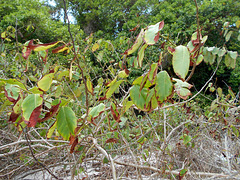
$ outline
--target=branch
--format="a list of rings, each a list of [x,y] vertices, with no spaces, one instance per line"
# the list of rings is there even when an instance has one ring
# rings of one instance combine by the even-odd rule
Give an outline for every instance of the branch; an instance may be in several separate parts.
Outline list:
[[[115,166],[114,167],[114,162],[112,158],[102,147],[98,145],[97,140],[95,138],[89,137],[93,142],[93,143],[98,150],[102,152],[101,153],[110,161],[110,164],[112,169],[113,179],[116,180],[117,180]]]
[[[27,141],[31,154],[35,161],[41,166],[50,174],[55,178],[58,179],[60,179],[55,175],[43,164],[36,158],[33,152],[31,145],[31,141],[29,137],[28,132],[25,132],[25,137]],[[22,128],[23,130],[23,127]]]
[[[114,160],[116,161],[113,161],[117,164],[127,166],[133,167],[137,168],[142,169],[150,170],[155,172],[162,173],[161,169],[156,168],[152,166],[145,166],[139,165],[128,163],[126,163]],[[198,176],[214,176],[214,178],[219,177],[231,177],[233,176],[229,175],[214,173],[198,172],[192,172],[191,174],[194,174]],[[168,170],[163,171],[167,174],[171,174],[170,173],[175,175],[179,175],[180,171],[178,170],[174,170],[172,171]],[[190,172],[189,170],[186,175],[190,175]]]
[[[197,24],[197,37],[199,40],[200,41],[200,29],[199,16],[198,16],[199,14],[197,2],[198,1],[194,0],[196,8],[196,12]],[[198,49],[197,56],[196,55],[196,60],[193,65],[193,67],[190,74],[186,80],[187,83],[189,80],[190,80],[194,73],[196,68],[196,63],[199,56],[201,46],[202,46],[200,42],[200,46]]]
[[[22,141],[18,141],[4,145],[0,147],[0,150],[6,149],[11,147],[12,146],[22,143],[27,143],[27,140],[20,140]],[[58,140],[46,140],[49,142],[64,143],[70,143],[68,141]],[[31,140],[31,142],[44,142],[46,141],[40,140]]]

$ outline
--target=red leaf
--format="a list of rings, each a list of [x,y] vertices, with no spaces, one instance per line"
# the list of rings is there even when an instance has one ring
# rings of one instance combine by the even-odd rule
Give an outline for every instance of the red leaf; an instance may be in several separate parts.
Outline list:
[[[121,122],[119,113],[118,109],[115,109],[115,111],[111,105],[111,108],[110,109],[113,116],[115,120],[119,123]]]
[[[59,104],[52,106],[49,112],[46,113],[44,118],[38,120],[38,122],[42,122],[47,120],[53,117],[57,112],[59,108],[59,106],[61,102],[60,100]]]
[[[154,41],[157,42],[159,38],[159,31],[155,37],[154,36]]]
[[[126,74],[129,75],[130,71],[128,70],[126,66],[124,66],[125,70],[124,68]]]
[[[41,44],[33,44],[33,40],[31,40],[28,45],[27,47],[31,49],[32,50],[36,50],[34,49],[42,47],[46,47],[50,46],[51,47],[53,45],[58,43],[59,41],[49,43]]]
[[[105,95],[104,97],[101,97],[97,100],[99,101],[103,101],[107,99]]]
[[[132,29],[129,30],[130,32],[135,31],[137,31],[135,30],[139,27],[139,23],[137,26]]]
[[[34,109],[30,117],[28,123],[27,121],[28,127],[35,127],[36,124],[39,120],[40,119],[39,116],[41,112],[42,108],[42,103],[41,105]]]
[[[106,142],[106,144],[109,143],[117,143],[119,141],[117,139],[113,138],[108,138],[110,139],[106,140],[105,144]]]
[[[17,114],[13,112],[12,112],[9,119],[10,122],[15,122],[18,118],[20,115],[21,114]]]
[[[72,143],[71,150],[70,148],[70,153],[73,153],[75,148],[78,143],[78,137],[76,137]]]
[[[168,50],[172,53],[176,52],[175,51],[175,49],[170,47],[168,47]]]
[[[160,47],[162,49],[164,49],[165,45],[166,42],[163,42]]]
[[[159,25],[159,30],[161,30],[164,26],[164,21],[161,21]]]
[[[67,46],[71,44],[69,43],[67,44],[65,44],[56,48],[52,50],[52,53],[58,53],[68,50],[69,48],[65,46]]]
[[[32,51],[31,48],[28,47],[29,46],[29,44],[31,45],[31,44],[33,44],[33,40],[30,40],[29,43],[26,42],[25,45],[26,45],[26,43],[27,43],[27,46],[24,46],[23,50],[22,50],[22,55],[24,57],[24,59],[28,59],[29,55],[31,54],[31,52]]]

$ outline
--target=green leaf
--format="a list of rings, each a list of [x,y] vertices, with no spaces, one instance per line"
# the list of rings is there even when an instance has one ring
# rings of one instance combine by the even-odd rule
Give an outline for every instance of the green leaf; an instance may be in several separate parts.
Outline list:
[[[130,90],[130,96],[132,100],[133,103],[140,109],[144,111],[146,110],[145,108],[146,104],[144,103],[146,103],[146,99],[148,94],[148,90],[147,88],[143,88],[140,92],[140,86],[138,85],[133,85]]]
[[[186,146],[191,140],[192,139],[191,136],[186,135],[185,137],[184,135],[183,142]]]
[[[225,38],[226,42],[228,42],[233,32],[234,31],[229,31],[226,36]]]
[[[7,93],[7,98],[12,102],[14,102],[9,99],[10,98],[14,98],[12,99],[17,100],[19,95],[20,89],[20,87],[19,86],[14,84],[10,84],[6,83],[5,88],[5,89]]]
[[[48,139],[52,137],[52,135],[57,127],[57,122],[54,122],[50,128],[49,129],[47,133],[47,137]]]
[[[4,79],[0,79],[0,81],[2,81],[6,83],[19,86],[21,89],[27,90],[23,83],[22,83],[15,79],[10,79],[6,80]]]
[[[118,77],[123,78],[129,77],[128,76],[128,75],[125,70],[123,70],[118,73]]]
[[[34,87],[28,90],[34,94],[42,94],[44,93],[40,90],[39,89],[38,87]]]
[[[25,122],[29,123],[29,126],[35,126],[35,125],[37,121],[38,116],[35,117],[37,118],[31,119],[33,118],[32,116],[39,113],[40,116],[40,114],[41,106],[43,102],[43,99],[40,94],[30,94],[23,100],[22,105],[22,115],[24,119]]]
[[[218,53],[218,56],[222,57],[226,52],[225,48],[221,49],[220,49]]]
[[[99,49],[100,46],[98,42],[96,43],[92,46],[92,52],[94,52]]]
[[[23,99],[21,94],[20,93],[20,98],[19,99],[15,104],[13,107],[13,112],[16,114],[20,114],[22,109],[22,107],[21,109],[22,105]]]
[[[181,178],[186,174],[188,170],[186,169],[182,169],[179,173]]]
[[[147,44],[143,44],[143,45],[140,49],[138,53],[138,54],[137,58],[139,67],[142,67],[142,63],[144,56],[144,52],[148,45]]]
[[[175,48],[175,52],[173,54],[173,67],[174,71],[179,78],[181,79],[185,79],[186,75],[188,74],[190,62],[190,54],[187,48],[187,47],[180,45]]]
[[[133,102],[131,101],[127,101],[126,105],[124,107],[124,112],[126,112],[133,104]]]
[[[239,28],[240,26],[240,19],[235,22],[237,28]]]
[[[121,80],[117,81],[112,84],[111,85],[107,91],[106,93],[106,97],[107,99],[110,98],[115,91],[123,81],[124,80]]]
[[[148,78],[151,83],[153,83],[157,73],[158,67],[158,63],[153,63],[151,66],[148,74]]]
[[[179,79],[173,78],[173,81],[177,82],[174,84],[175,91],[177,92],[178,96],[185,100],[191,95],[191,91],[189,90],[192,86],[192,85],[186,82],[183,82],[183,81]]]
[[[235,126],[231,125],[232,130],[234,134],[238,139],[239,136],[239,132],[237,128]]]
[[[196,60],[196,65],[198,65],[202,62],[204,57],[203,56],[201,53],[198,57],[197,62]]]
[[[212,48],[204,48],[203,51],[204,60],[207,64],[208,63],[212,65],[214,63],[215,59],[216,56],[212,54],[212,52],[214,49],[214,47],[210,47]]]
[[[164,24],[164,21],[160,21],[162,22],[158,22],[157,24],[148,26],[146,30],[145,29],[144,39],[145,43],[149,45],[153,45],[158,41],[159,37],[159,31],[163,28]]]
[[[143,30],[142,28],[136,40],[130,49],[126,50],[124,53],[124,54],[129,55],[136,51],[142,43],[143,41],[144,28]]]
[[[88,77],[87,82],[87,89],[93,96],[94,92],[93,94],[94,91],[92,83]]]
[[[236,63],[236,59],[231,58],[230,54],[228,53],[225,57],[225,65],[228,67],[235,68]]]
[[[69,140],[69,138],[71,134],[74,135],[74,131],[77,126],[77,119],[73,110],[69,107],[63,106],[65,107],[61,107],[57,115],[57,129],[59,133],[65,140]]]
[[[50,87],[52,83],[52,80],[54,75],[55,74],[51,73],[46,75],[37,83],[39,88],[44,91],[47,91]]]
[[[236,60],[236,59],[238,55],[237,51],[232,52],[234,51],[228,51],[228,55],[229,54],[231,58]]]
[[[156,95],[157,100],[161,103],[166,100],[167,100],[167,99],[171,94],[172,96],[173,90],[173,85],[171,81],[171,79],[167,72],[166,71],[162,71],[157,74],[156,83],[155,89]]]
[[[105,105],[102,103],[100,103],[100,104],[96,106],[91,109],[88,115],[89,115],[88,118],[89,120],[93,119],[93,120],[97,118],[105,109]]]

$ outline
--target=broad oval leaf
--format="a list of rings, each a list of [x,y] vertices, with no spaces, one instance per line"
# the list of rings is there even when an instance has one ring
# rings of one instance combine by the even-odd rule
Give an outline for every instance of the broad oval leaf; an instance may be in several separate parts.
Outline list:
[[[166,71],[162,71],[157,74],[156,83],[155,89],[156,95],[157,100],[161,103],[166,100],[167,100],[168,97],[172,95],[173,91],[172,92],[173,88],[173,85],[171,81],[171,79],[167,72]]]
[[[118,80],[120,81],[116,81],[112,84],[111,85],[107,91],[106,93],[106,97],[107,99],[110,98],[115,91],[123,81],[124,80]]]
[[[57,129],[59,133],[65,140],[69,140],[70,135],[75,133],[74,132],[74,131],[77,126],[77,119],[73,110],[69,107],[63,106],[65,107],[61,107],[57,115]]]
[[[97,118],[105,109],[105,105],[102,103],[100,103],[100,104],[96,106],[91,109],[88,115],[88,119],[91,120],[93,120]]]
[[[31,127],[35,126],[35,125],[38,120],[38,116],[40,115],[42,103],[43,103],[43,99],[41,95],[39,94],[30,94],[23,100],[22,105],[22,116],[25,122],[29,124],[27,125]]]
[[[148,93],[148,89],[146,88],[142,88],[142,90],[140,90],[140,86],[138,85],[133,85],[130,90],[130,96],[132,100],[133,103],[140,109],[144,111],[146,110],[146,101]]]
[[[157,24],[148,26],[146,30],[145,29],[144,37],[144,41],[147,43],[145,44],[152,45],[153,45],[158,41],[159,37],[159,31],[163,28],[164,24],[164,21],[160,21],[162,22],[158,22]]]
[[[228,51],[228,53],[231,57],[231,58],[236,60],[236,59],[238,55],[237,51]]]
[[[179,77],[184,80],[187,74],[188,74],[190,62],[190,54],[187,48],[187,47],[180,45],[175,48],[175,52],[173,54],[173,67],[174,71],[178,77]]]
[[[13,102],[13,103],[17,101],[15,100],[17,100],[19,96],[20,88],[19,86],[14,84],[10,84],[6,83],[5,88],[5,94],[9,101]]]
[[[191,91],[189,90],[192,86],[192,85],[186,82],[183,82],[183,81],[179,79],[173,78],[173,81],[177,82],[174,84],[175,90],[177,92],[178,96],[185,100],[191,95]]]
[[[39,88],[44,91],[47,91],[50,87],[52,83],[52,78],[53,80],[54,73],[51,73],[46,75],[37,83]]]

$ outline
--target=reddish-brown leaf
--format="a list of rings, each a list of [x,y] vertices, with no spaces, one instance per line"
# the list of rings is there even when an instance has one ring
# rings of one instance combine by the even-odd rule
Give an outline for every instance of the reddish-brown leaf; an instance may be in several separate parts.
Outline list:
[[[137,26],[132,29],[128,30],[131,31],[129,32],[136,31],[137,27],[138,29],[140,25],[138,24]]]
[[[59,106],[61,102],[60,100],[59,104],[52,106],[49,112],[46,113],[44,118],[38,120],[40,121],[37,122],[42,122],[47,120],[53,117],[57,112],[59,108]]]
[[[4,89],[5,95],[8,99],[9,101],[15,104],[19,99],[19,96],[17,100],[16,100],[13,98],[8,96],[8,94],[5,88]]]
[[[119,112],[117,108],[115,109],[113,109],[112,105],[110,109],[113,116],[115,120],[119,123],[121,122]]]
[[[172,53],[176,52],[175,51],[175,49],[170,47],[168,47],[168,50]]]
[[[76,137],[72,143],[71,150],[70,148],[70,153],[73,153],[75,148],[78,143],[78,137]]]
[[[103,101],[107,99],[106,96],[106,95],[103,97],[101,97],[97,100],[99,101]]]
[[[27,123],[28,127],[35,127],[36,124],[39,120],[40,119],[39,116],[41,112],[42,108],[42,103],[41,105],[34,109],[30,117],[28,122]]]
[[[58,43],[58,41],[49,43],[41,44],[33,44],[33,40],[31,40],[28,45],[27,47],[31,49],[32,50],[36,50],[37,48],[44,47],[49,47],[47,46],[51,47],[53,45]]]
[[[106,140],[105,144],[106,142],[106,144],[109,143],[117,143],[119,141],[117,139],[113,138],[108,138],[110,139]]]
[[[13,112],[12,112],[9,119],[10,122],[15,122],[18,118],[20,115],[21,114],[17,114]]]
[[[71,44],[69,43],[67,44],[65,44],[56,48],[52,50],[52,53],[57,53],[65,51],[69,49],[67,46]]]

